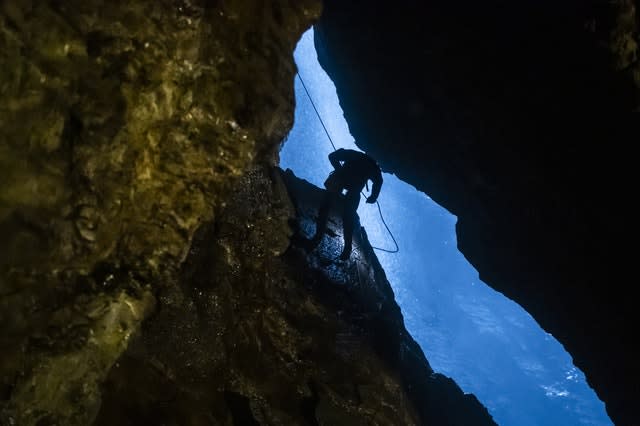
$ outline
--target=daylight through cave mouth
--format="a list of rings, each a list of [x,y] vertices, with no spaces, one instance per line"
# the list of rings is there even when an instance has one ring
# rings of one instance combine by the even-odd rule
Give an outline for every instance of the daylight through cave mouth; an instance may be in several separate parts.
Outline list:
[[[519,426],[559,424],[568,425],[611,425],[603,404],[587,384],[583,373],[574,366],[570,356],[556,339],[544,331],[528,313],[517,304],[480,281],[477,272],[457,249],[455,229],[456,217],[410,185],[389,174],[384,174],[384,182],[379,200],[384,217],[400,246],[400,253],[394,254],[378,250],[377,254],[401,308],[407,329],[422,348],[433,369],[454,379],[466,393],[474,393],[488,409],[498,424]],[[337,147],[359,150],[350,134],[338,101],[334,85],[318,63],[313,40],[313,29],[304,34],[295,51],[295,58],[301,79],[296,78],[296,108],[294,125],[280,153],[280,166],[320,187],[332,168],[326,156],[334,150],[322,124]],[[394,249],[393,242],[384,225],[375,206],[361,202],[357,213],[373,246]],[[302,82],[303,81],[315,105],[311,103]]]

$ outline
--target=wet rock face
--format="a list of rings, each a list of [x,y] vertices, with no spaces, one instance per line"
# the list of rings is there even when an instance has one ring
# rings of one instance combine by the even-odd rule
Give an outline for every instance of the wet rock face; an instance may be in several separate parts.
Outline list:
[[[422,190],[458,217],[457,229],[459,246],[486,283],[519,303],[565,346],[603,401],[613,421],[621,425],[637,424],[634,407],[640,378],[637,344],[628,324],[635,323],[635,303],[628,300],[628,277],[636,275],[625,247],[635,219],[624,205],[635,190],[635,159],[624,146],[638,139],[637,119],[640,66],[638,59],[639,16],[634,1],[607,2],[410,2],[346,2],[326,0],[323,15],[315,29],[317,48],[321,62],[334,81],[352,134],[361,148],[379,160],[382,167]]]
[[[272,161],[274,151],[293,121],[293,49],[299,37],[320,13],[318,1],[85,1],[7,1],[0,3],[0,261],[0,424],[90,424],[100,405],[99,386],[142,322],[154,309],[161,291],[171,292],[196,230],[203,223],[212,221],[225,199],[229,187],[252,164]]]
[[[339,354],[348,355],[349,362],[368,362],[372,351],[375,358],[381,360],[386,372],[390,370],[417,413],[418,425],[495,425],[486,408],[482,406],[474,395],[464,394],[453,380],[432,370],[421,349],[407,331],[390,285],[363,228],[357,220],[353,239],[354,249],[348,261],[336,261],[343,248],[341,213],[343,209],[340,200],[330,211],[327,231],[320,244],[313,250],[299,248],[300,244],[315,234],[315,222],[326,192],[294,176],[289,169],[283,175],[289,195],[293,201],[296,214],[292,247],[287,253],[286,261],[312,279],[311,294],[337,314],[343,325],[336,328],[335,349]],[[347,369],[360,369],[363,365],[353,365]]]
[[[349,262],[335,262],[332,247],[341,242],[339,218],[329,224],[332,231],[312,253],[289,243],[294,229],[306,230],[314,220],[323,192],[289,173],[262,167],[247,173],[234,189],[233,194],[214,222],[204,224],[198,231],[180,274],[180,285],[168,288],[159,295],[160,309],[142,325],[142,332],[111,371],[104,385],[104,400],[95,424],[224,424],[243,425],[262,424],[285,425],[494,425],[486,409],[472,396],[463,394],[454,382],[432,371],[418,346],[408,334],[388,283],[364,234],[355,240],[356,249]]]

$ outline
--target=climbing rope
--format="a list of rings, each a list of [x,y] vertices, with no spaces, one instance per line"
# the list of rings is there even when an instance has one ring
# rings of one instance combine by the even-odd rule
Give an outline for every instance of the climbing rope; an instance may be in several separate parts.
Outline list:
[[[317,108],[307,88],[307,87],[299,73],[297,75],[321,124],[330,143],[335,151],[337,150],[328,130],[325,125]],[[389,253],[395,253],[399,252],[399,247],[395,238],[393,234],[390,230],[383,216],[382,210],[379,202],[377,200],[376,203],[379,212],[380,218],[392,240],[396,248],[393,250],[372,246],[372,248],[381,251]],[[366,198],[364,192],[360,193]]]
[[[297,73],[297,75],[308,97],[315,112],[318,117],[321,124],[329,140],[335,152],[337,149],[324,123],[318,111],[306,86],[306,85],[303,80],[299,73]]]

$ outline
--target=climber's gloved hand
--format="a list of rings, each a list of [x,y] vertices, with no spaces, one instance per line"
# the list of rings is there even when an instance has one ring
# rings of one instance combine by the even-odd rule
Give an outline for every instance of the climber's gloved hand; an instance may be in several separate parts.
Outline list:
[[[372,204],[376,202],[376,198],[370,196],[366,198],[366,203]]]

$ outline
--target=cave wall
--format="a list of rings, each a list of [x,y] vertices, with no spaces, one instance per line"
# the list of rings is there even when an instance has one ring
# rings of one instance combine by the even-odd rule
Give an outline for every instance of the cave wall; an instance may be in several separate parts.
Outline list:
[[[146,318],[156,310],[160,290],[175,286],[178,272],[187,255],[193,235],[201,224],[214,219],[232,184],[253,163],[272,163],[275,150],[292,125],[294,105],[292,52],[299,37],[321,13],[319,1],[193,1],[9,0],[0,2],[0,298],[0,405],[3,424],[90,424],[100,407],[100,386]]]
[[[312,228],[325,192],[291,174],[269,167],[256,167],[244,174],[216,220],[202,225],[197,231],[176,285],[159,293],[159,310],[142,325],[142,330],[105,380],[102,405],[95,425],[175,424],[276,425],[495,425],[488,412],[473,395],[465,395],[452,380],[433,372],[417,343],[408,334],[388,281],[365,235],[354,240],[358,251],[349,262],[334,262],[336,246],[341,244],[339,215],[332,215],[329,234],[315,251],[289,244],[295,229]]]
[[[364,257],[341,265],[328,264],[321,251],[311,254],[290,245],[294,224],[300,220],[301,199],[315,213],[322,191],[274,169],[278,147],[293,124],[295,67],[292,53],[299,36],[320,16],[320,2],[311,0],[145,1],[4,1],[0,2],[0,348],[0,425],[166,424],[171,425],[316,425],[320,424],[495,425],[488,412],[473,395],[465,395],[452,380],[432,371],[417,343],[408,335],[389,284],[364,235],[356,241]]]
[[[635,304],[628,294],[634,260],[625,247],[633,243],[634,216],[630,207],[635,159],[629,152],[639,137],[640,63],[638,56],[638,15],[634,1],[417,2],[409,1],[385,2],[325,0],[323,15],[314,28],[320,62],[335,83],[342,108],[357,145],[377,159],[383,168],[415,186],[458,217],[457,230],[459,248],[480,274],[483,281],[520,304],[565,346],[618,425],[638,424],[633,402],[640,396],[638,358],[633,329]]]

